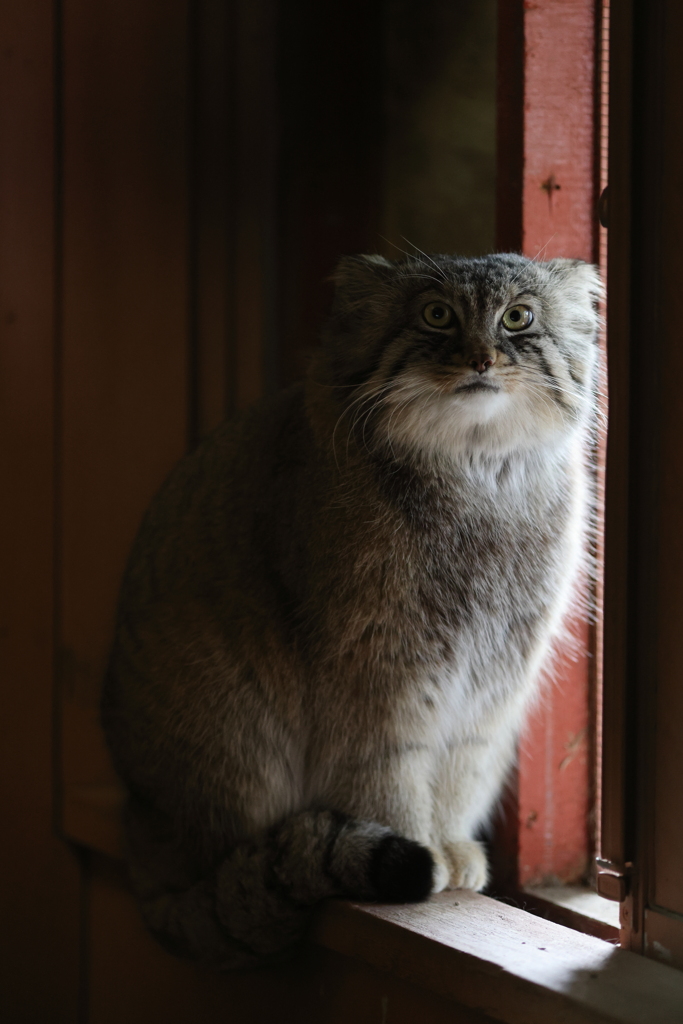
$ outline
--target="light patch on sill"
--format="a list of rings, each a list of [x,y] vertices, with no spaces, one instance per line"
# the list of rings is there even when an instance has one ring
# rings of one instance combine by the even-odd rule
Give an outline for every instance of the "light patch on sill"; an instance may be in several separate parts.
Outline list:
[[[586,917],[619,929],[619,904],[615,902],[604,898],[588,887],[575,885],[557,885],[555,886],[530,886],[525,888],[525,892]]]

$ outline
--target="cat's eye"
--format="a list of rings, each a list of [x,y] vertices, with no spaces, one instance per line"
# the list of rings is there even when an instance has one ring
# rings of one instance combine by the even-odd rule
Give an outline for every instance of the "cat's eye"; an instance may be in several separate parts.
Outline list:
[[[534,319],[532,310],[527,306],[519,304],[511,307],[504,312],[502,319],[503,326],[507,329],[513,331],[518,331],[522,330],[530,325]]]
[[[453,309],[447,304],[439,301],[429,303],[425,306],[422,312],[423,318],[427,324],[433,327],[442,328],[450,325],[454,317]]]

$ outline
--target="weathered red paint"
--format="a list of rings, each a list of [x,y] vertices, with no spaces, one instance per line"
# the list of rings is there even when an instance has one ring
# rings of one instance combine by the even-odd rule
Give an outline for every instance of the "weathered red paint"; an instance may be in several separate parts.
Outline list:
[[[573,628],[583,652],[574,660],[570,651],[562,651],[558,657],[553,678],[547,686],[528,724],[520,745],[517,799],[518,843],[518,876],[520,885],[552,878],[574,882],[586,872],[590,847],[589,825],[591,778],[589,753],[591,749],[590,670],[587,649],[589,642],[588,623],[578,622]]]
[[[499,11],[498,246],[541,259],[563,256],[596,260],[595,202],[596,198],[596,0],[500,0]],[[571,626],[581,653],[573,658],[568,649],[559,655],[553,676],[531,718],[520,745],[519,767],[509,808],[507,835],[509,852],[516,861],[517,885],[554,877],[569,881],[578,878],[586,869],[589,853],[591,686],[590,630],[587,623],[579,620]]]
[[[591,260],[595,257],[595,104],[596,0],[528,0],[524,4],[524,146],[522,251],[531,256],[541,253],[543,258],[570,256]]]

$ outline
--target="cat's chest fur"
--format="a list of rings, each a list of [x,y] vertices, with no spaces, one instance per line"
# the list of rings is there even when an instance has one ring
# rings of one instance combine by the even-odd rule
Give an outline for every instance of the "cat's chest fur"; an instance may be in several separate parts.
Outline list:
[[[324,701],[344,693],[349,699],[349,713],[358,727],[380,720],[391,730],[442,733],[446,743],[458,728],[466,732],[478,729],[486,718],[510,705],[523,706],[557,624],[557,610],[565,605],[568,562],[577,560],[579,530],[566,478],[567,466],[555,471],[546,465],[508,465],[428,477],[407,466],[389,464],[375,467],[375,492],[362,503],[349,502],[345,517],[332,516],[335,545],[325,550],[326,588],[313,585],[309,609],[317,688],[325,677]]]

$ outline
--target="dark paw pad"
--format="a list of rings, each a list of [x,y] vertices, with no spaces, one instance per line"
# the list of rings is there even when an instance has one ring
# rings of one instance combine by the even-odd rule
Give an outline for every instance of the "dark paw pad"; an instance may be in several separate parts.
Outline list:
[[[370,868],[370,881],[377,894],[377,900],[388,902],[414,902],[426,899],[430,894],[433,882],[434,862],[431,852],[417,842],[395,835],[390,835],[383,839],[374,852]]]

